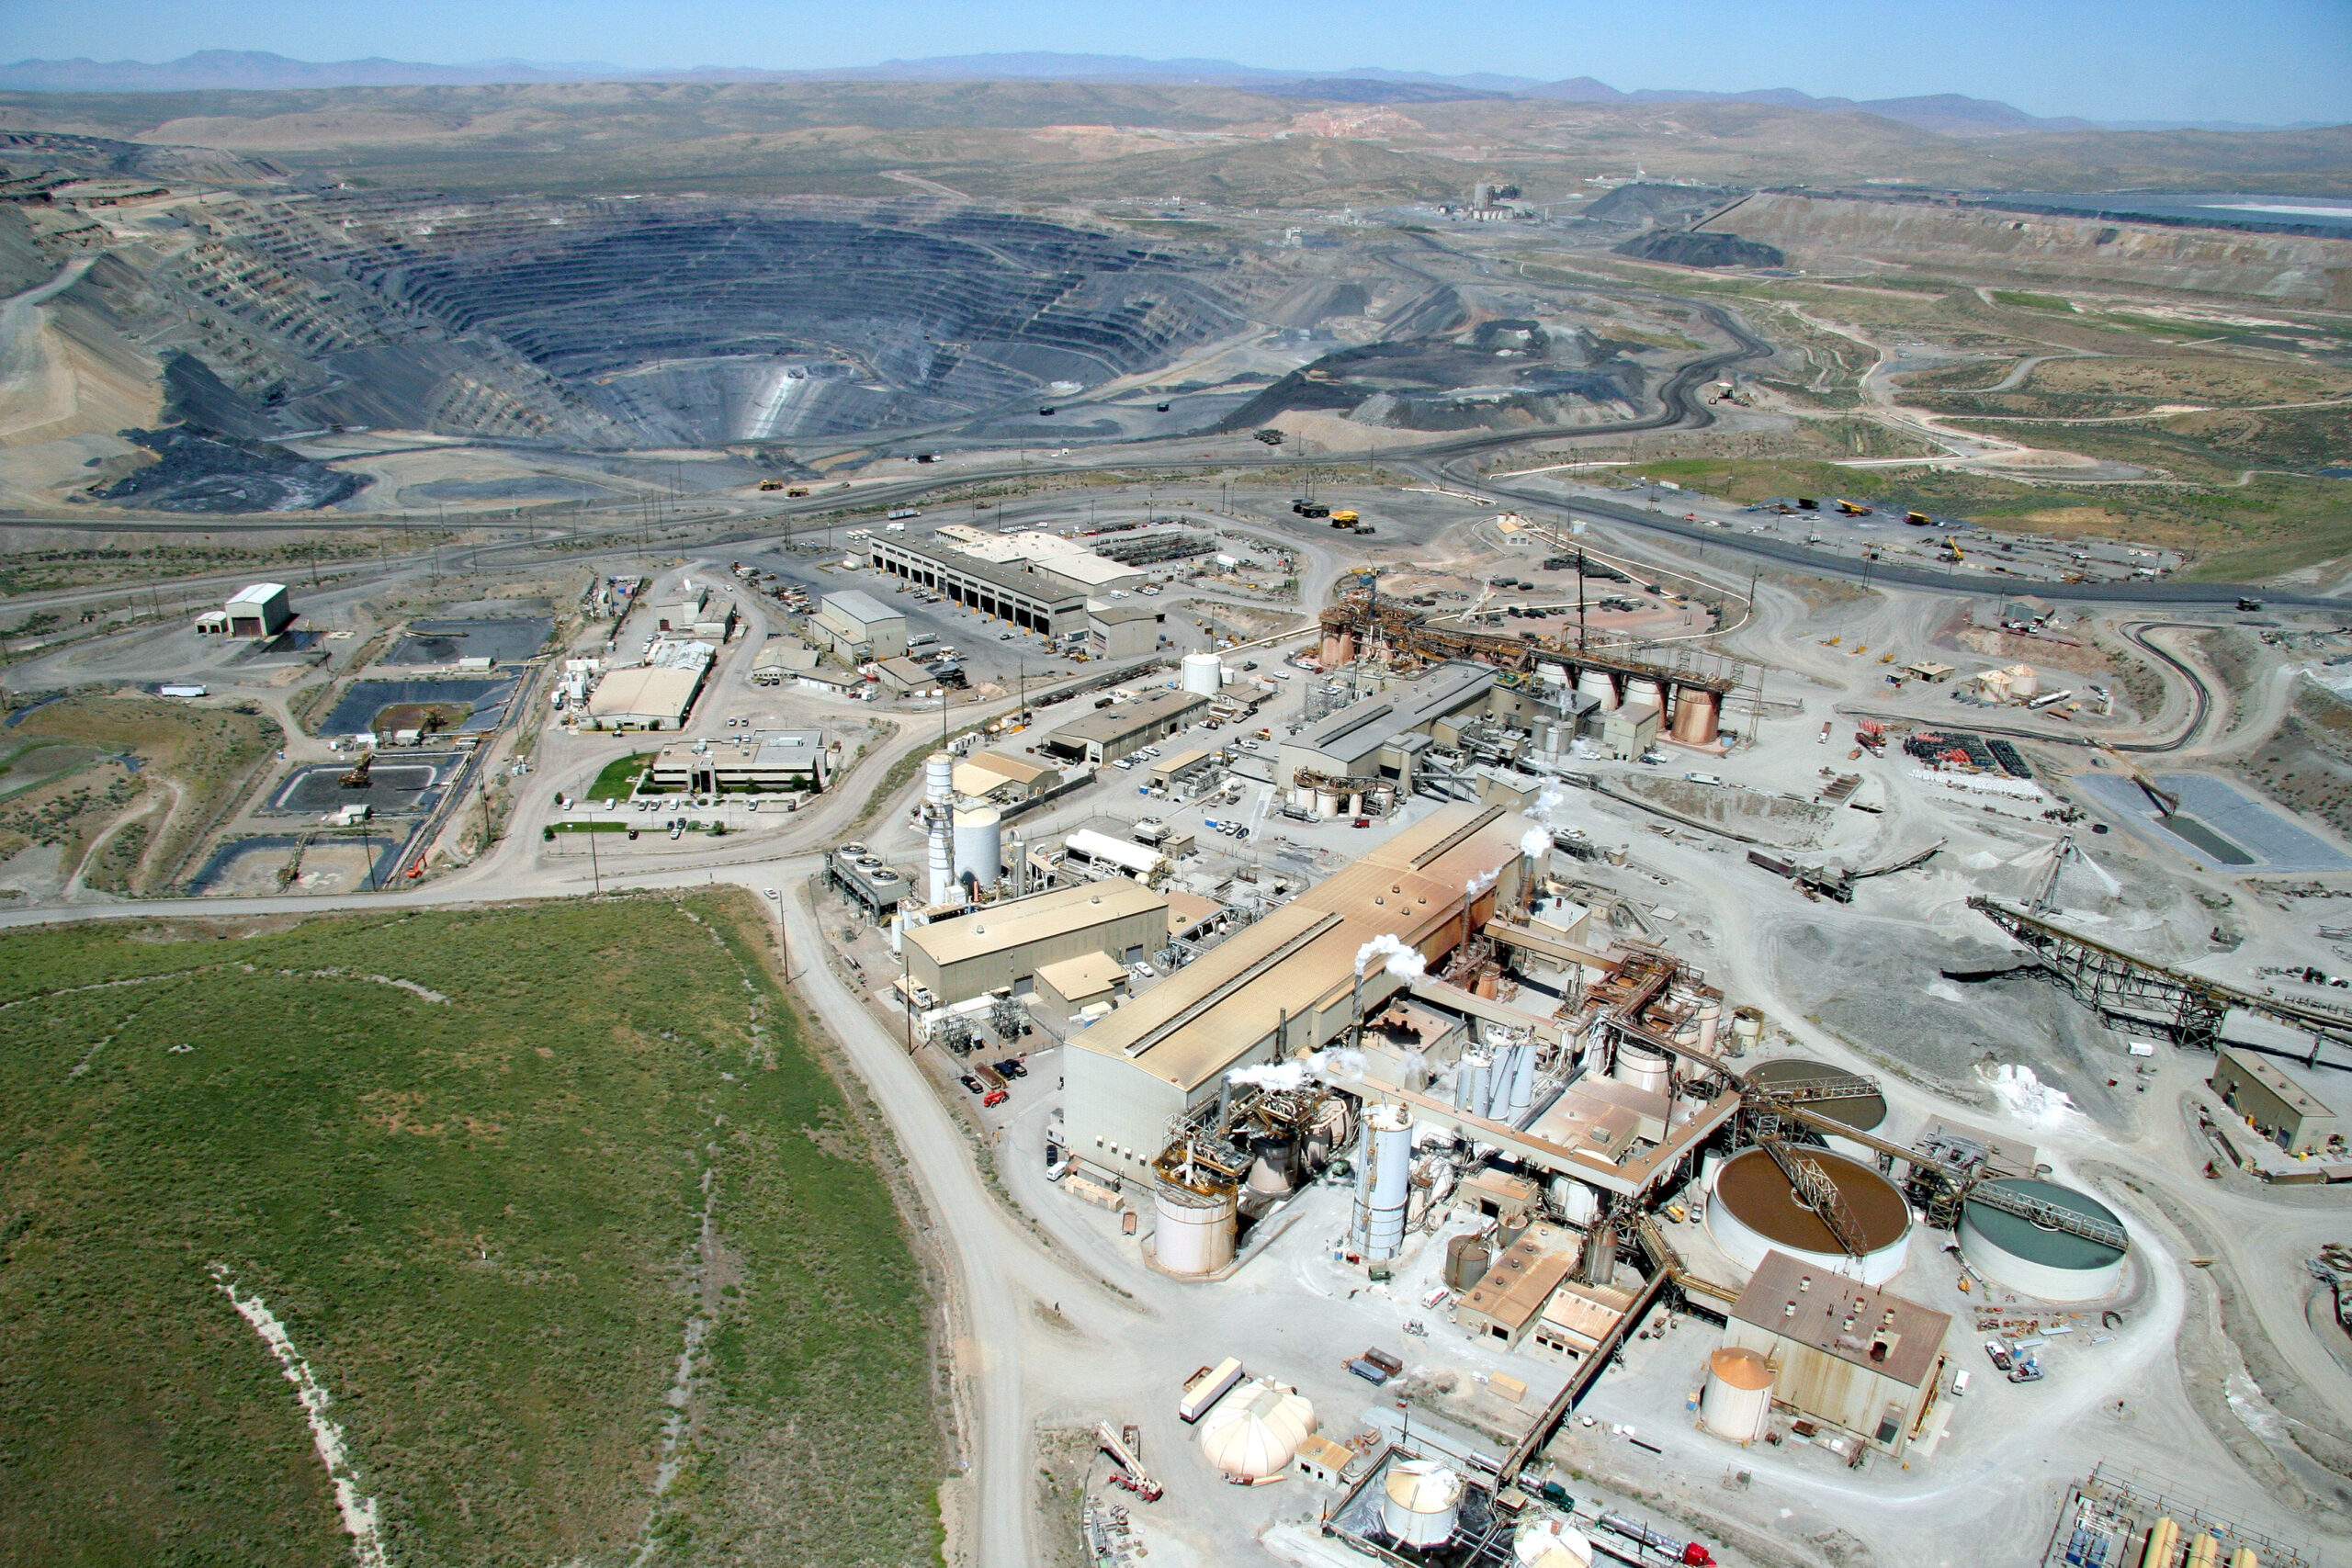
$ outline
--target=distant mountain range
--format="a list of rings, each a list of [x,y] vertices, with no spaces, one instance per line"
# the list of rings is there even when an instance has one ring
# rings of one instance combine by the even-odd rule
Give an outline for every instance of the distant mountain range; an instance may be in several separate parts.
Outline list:
[[[1363,67],[1334,73],[1266,70],[1213,59],[1153,60],[1132,56],[1017,52],[886,61],[872,66],[786,71],[729,67],[644,72],[602,62],[540,62],[503,59],[452,65],[375,58],[331,62],[309,62],[266,51],[210,50],[165,62],[28,60],[0,66],[0,90],[85,93],[314,89],[355,86],[469,85],[605,81],[738,83],[836,81],[1097,81],[1140,85],[1225,85],[1288,97],[1349,102],[1405,103],[1514,97],[1611,104],[1745,102],[1826,113],[1869,113],[1949,136],[1981,136],[2086,130],[2310,130],[2322,121],[2282,126],[2221,121],[2107,121],[2030,115],[2006,103],[1952,94],[1868,100],[1815,96],[1794,89],[1776,88],[1728,93],[1682,89],[1621,90],[1587,76],[1556,82],[1484,73],[1453,76]]]

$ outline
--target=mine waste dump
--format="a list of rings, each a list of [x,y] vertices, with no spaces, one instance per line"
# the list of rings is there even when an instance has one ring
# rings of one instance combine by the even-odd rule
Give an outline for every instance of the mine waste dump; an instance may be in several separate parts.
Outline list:
[[[1583,329],[1546,325],[1532,320],[1487,320],[1464,326],[1468,310],[1451,288],[1439,288],[1399,310],[1386,324],[1389,340],[1341,349],[1277,380],[1224,420],[1221,428],[1233,432],[1262,425],[1286,411],[1315,411],[1340,414],[1362,424],[1420,430],[1470,430],[1585,422],[1601,413],[1628,414],[1641,397],[1646,372],[1625,353],[1639,344],[1612,343]]]
[[[184,378],[185,417],[208,428],[259,437],[345,423],[539,439],[573,446],[616,448],[833,435],[988,418],[1051,394],[1151,367],[1191,344],[1239,328],[1225,251],[1140,245],[1118,237],[939,203],[793,198],[755,204],[672,198],[469,202],[396,193],[340,193],[214,209],[194,234],[158,235],[140,285],[107,291],[118,312],[195,323],[206,339],[187,347],[220,378]]]

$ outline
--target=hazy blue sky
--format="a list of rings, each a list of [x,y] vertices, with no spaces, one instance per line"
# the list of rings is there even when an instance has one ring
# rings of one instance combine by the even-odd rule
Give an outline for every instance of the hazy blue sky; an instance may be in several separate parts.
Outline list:
[[[0,57],[167,60],[203,48],[265,50],[318,62],[370,55],[451,63],[495,58],[604,62],[655,69],[710,64],[797,68],[868,64],[888,58],[1030,50],[1222,58],[1265,67],[1335,69],[1366,65],[1453,73],[1486,70],[1552,79],[1588,74],[1619,86],[1735,90],[1779,85],[1864,98],[1951,91],[2007,100],[2032,112],[2119,118],[2352,121],[2352,0],[0,0]]]

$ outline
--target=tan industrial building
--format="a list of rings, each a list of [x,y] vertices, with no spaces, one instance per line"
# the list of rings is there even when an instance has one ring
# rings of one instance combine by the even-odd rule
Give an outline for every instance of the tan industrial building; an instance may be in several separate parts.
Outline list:
[[[872,671],[881,689],[894,696],[921,695],[937,695],[944,692],[943,681],[926,666],[910,657],[899,656],[878,660]]]
[[[951,1005],[1009,985],[1018,993],[1033,990],[1044,966],[1091,954],[1105,954],[1123,964],[1137,961],[1167,945],[1167,903],[1161,895],[1126,879],[1107,879],[977,908],[963,916],[909,929],[902,937],[910,983],[930,989],[939,1005]]]
[[[1594,1353],[1608,1341],[1633,1305],[1635,1293],[1611,1286],[1586,1284],[1572,1280],[1562,1283],[1547,1303],[1523,1346],[1532,1353],[1563,1365],[1574,1366]]]
[[[587,710],[592,728],[614,730],[633,729],[652,730],[682,728],[709,670],[707,663],[684,667],[660,665],[641,666],[610,671],[600,681],[588,698]]]
[[[995,750],[978,752],[956,764],[952,775],[953,789],[961,795],[1003,803],[1016,802],[1057,788],[1063,780],[1058,769]]]
[[[1724,1345],[1757,1351],[1773,1371],[1772,1403],[1853,1434],[1871,1446],[1896,1455],[1922,1433],[1938,1392],[1950,1316],[1774,1249],[1768,1252],[1728,1314]]]
[[[1600,739],[1604,752],[1614,760],[1630,761],[1645,755],[1656,746],[1660,729],[1660,713],[1652,704],[1621,708],[1604,715],[1601,721]]]
[[[2343,1120],[2277,1066],[2257,1056],[2227,1047],[2220,1050],[2215,1069],[2208,1082],[2224,1103],[2248,1120],[2254,1131],[2291,1156],[2324,1152],[2332,1143],[2344,1139]]]
[[[1168,689],[1127,702],[1100,708],[1047,734],[1039,742],[1039,753],[1066,761],[1102,764],[1114,761],[1180,730],[1195,721],[1209,706],[1209,698],[1204,694]]]
[[[1576,1266],[1582,1246],[1577,1238],[1555,1225],[1532,1225],[1492,1263],[1484,1277],[1464,1292],[1454,1306],[1454,1322],[1473,1337],[1515,1349],[1536,1326],[1555,1293]]]
[[[1170,1119],[1214,1094],[1227,1071],[1324,1047],[1351,1026],[1357,992],[1355,956],[1373,937],[1391,935],[1432,961],[1450,952],[1521,887],[1522,818],[1493,809],[1458,804],[1437,809],[1362,859],[1227,939],[1070,1041],[1064,1061],[1067,1145],[1079,1158],[1110,1178],[1145,1179]],[[1408,983],[1374,963],[1363,976],[1360,995],[1368,1017]]]
[[[1119,659],[1139,657],[1158,650],[1163,633],[1166,614],[1149,606],[1090,601],[1087,606],[1087,652],[1095,659]]]
[[[653,607],[658,629],[680,637],[692,637],[723,644],[734,627],[735,611],[731,601],[717,599],[705,588],[682,589],[676,598]]]
[[[835,654],[853,665],[905,656],[909,649],[905,616],[860,589],[825,594],[808,626],[809,634],[826,644]]]
[[[839,741],[828,743],[819,729],[758,731],[739,740],[724,739],[668,744],[656,752],[649,770],[648,785],[654,790],[709,795],[822,791],[828,785],[842,755]]]
[[[1131,976],[1124,964],[1102,952],[1093,952],[1038,967],[1035,977],[1035,991],[1042,1004],[1065,1018],[1098,1003],[1114,1003],[1125,993]]]
[[[1023,629],[1042,633],[1057,640],[1084,633],[1086,596],[1101,590],[1077,584],[1066,578],[1016,563],[1000,564],[972,557],[955,547],[933,542],[914,543],[876,536],[865,542],[870,565],[940,593],[954,602]]]
[[[1411,793],[1416,759],[1433,743],[1455,744],[1460,730],[1448,721],[1485,714],[1496,685],[1496,670],[1470,661],[1449,661],[1415,679],[1351,704],[1307,725],[1281,746],[1275,776],[1278,785],[1288,789],[1301,768],[1331,777],[1381,778],[1397,781],[1400,794]]]

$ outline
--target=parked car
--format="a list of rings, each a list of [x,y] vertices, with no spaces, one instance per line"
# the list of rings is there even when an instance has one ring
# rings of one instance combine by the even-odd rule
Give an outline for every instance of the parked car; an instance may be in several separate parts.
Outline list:
[[[1027,1070],[1024,1064],[1018,1057],[1002,1060],[994,1064],[995,1069],[1003,1076],[1015,1078],[1025,1077]]]
[[[1372,825],[1370,818],[1357,818],[1353,822],[1352,826],[1357,829],[1369,829]]]
[[[1998,1340],[1987,1340],[1984,1344],[1984,1348],[1996,1368],[2005,1372],[2010,1370],[2013,1363],[2008,1351]]]
[[[968,1090],[976,1094],[984,1094],[985,1087],[979,1078],[969,1074],[964,1074],[959,1077],[959,1082]]]

